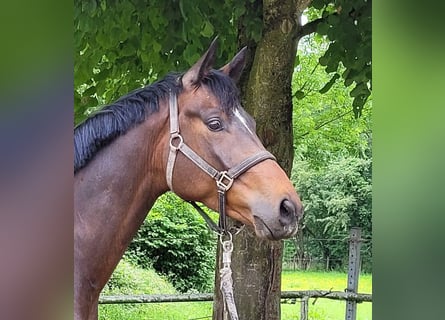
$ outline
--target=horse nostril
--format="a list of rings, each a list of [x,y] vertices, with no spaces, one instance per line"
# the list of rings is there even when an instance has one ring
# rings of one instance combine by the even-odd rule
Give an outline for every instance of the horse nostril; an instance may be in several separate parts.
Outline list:
[[[296,219],[296,208],[293,202],[290,201],[286,199],[285,199],[281,202],[280,207],[280,216],[279,220],[280,222],[283,226],[288,225],[295,221]]]

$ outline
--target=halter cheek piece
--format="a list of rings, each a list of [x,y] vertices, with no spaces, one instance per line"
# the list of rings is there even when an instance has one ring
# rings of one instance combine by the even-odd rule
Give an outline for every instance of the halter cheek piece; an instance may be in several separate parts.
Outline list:
[[[166,175],[167,183],[171,191],[174,192],[172,184],[173,174],[174,167],[178,151],[181,152],[196,165],[216,181],[216,185],[218,193],[219,224],[217,226],[195,202],[189,201],[198,211],[203,217],[208,224],[210,228],[221,235],[228,234],[226,219],[226,193],[231,187],[235,179],[257,164],[265,160],[270,159],[276,161],[275,157],[267,151],[261,151],[247,158],[235,166],[227,170],[219,171],[212,166],[197,154],[185,143],[183,138],[180,133],[179,127],[177,97],[170,91],[169,101],[170,123],[170,131],[169,152],[167,164]]]

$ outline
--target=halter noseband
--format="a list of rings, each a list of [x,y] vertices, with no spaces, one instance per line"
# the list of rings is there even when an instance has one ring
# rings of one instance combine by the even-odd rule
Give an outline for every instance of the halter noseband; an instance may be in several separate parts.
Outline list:
[[[226,221],[225,197],[226,193],[231,187],[235,179],[257,164],[267,159],[277,160],[269,151],[261,151],[247,158],[235,166],[227,170],[219,171],[212,166],[196,153],[185,143],[183,138],[180,133],[178,116],[179,116],[176,94],[170,92],[169,99],[170,125],[170,129],[169,152],[166,171],[166,179],[170,190],[174,192],[172,184],[173,175],[173,171],[178,150],[180,151],[189,159],[202,170],[215,180],[218,193],[219,226],[217,226],[203,211],[196,203],[190,202],[199,212],[214,231],[220,234],[227,234]]]

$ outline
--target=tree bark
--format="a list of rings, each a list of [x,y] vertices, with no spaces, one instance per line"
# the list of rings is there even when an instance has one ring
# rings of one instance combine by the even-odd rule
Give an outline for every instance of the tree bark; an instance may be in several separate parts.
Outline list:
[[[293,146],[291,82],[298,41],[297,33],[301,27],[300,23],[301,7],[308,1],[286,0],[264,0],[262,5],[263,30],[261,39],[256,45],[253,61],[250,70],[245,70],[249,75],[245,83],[241,83],[244,106],[257,122],[257,132],[265,147],[277,157],[279,163],[290,177],[294,153]],[[283,247],[282,241],[273,242],[257,239],[252,230],[246,228],[234,238],[234,251],[232,255],[232,265],[235,301],[240,319],[245,320],[280,320],[281,270]],[[213,319],[223,320],[223,304],[219,286],[219,268],[216,273],[214,313]],[[218,262],[221,251],[218,247]]]

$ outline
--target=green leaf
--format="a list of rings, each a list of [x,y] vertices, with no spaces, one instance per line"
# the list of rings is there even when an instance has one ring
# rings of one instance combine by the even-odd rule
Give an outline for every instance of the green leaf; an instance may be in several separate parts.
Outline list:
[[[326,55],[327,54],[323,55],[323,56],[319,58],[319,62],[321,66],[326,66],[328,64],[329,60],[329,59]]]
[[[351,71],[351,69],[346,69],[342,74],[342,78],[346,79],[348,78]]]
[[[233,9],[233,14],[234,16],[239,18],[240,17],[246,12],[246,9],[243,3],[243,2],[239,1],[241,2],[237,2],[235,3],[240,5],[236,5]]]
[[[334,25],[339,23],[340,21],[340,19],[338,15],[336,14],[331,14],[327,17],[327,21],[330,25]]]
[[[135,54],[137,50],[133,44],[129,41],[126,41],[121,51],[120,52],[121,56],[131,56]]]
[[[331,73],[337,71],[338,67],[339,61],[338,59],[333,59],[337,57],[332,57],[329,61],[326,67],[326,70],[324,70],[328,73]]]
[[[162,47],[161,44],[155,41],[152,42],[153,51],[157,53],[161,51]]]
[[[110,71],[111,70],[103,68],[105,69],[103,69],[98,73],[94,76],[95,81],[99,81],[104,80],[109,77],[110,73]]]
[[[301,90],[299,90],[295,92],[294,96],[299,100],[303,99],[305,97],[305,93]]]
[[[324,85],[319,91],[319,93],[323,94],[327,92],[332,87],[335,82],[340,76],[339,74],[335,73],[333,77],[329,80],[329,82]]]
[[[97,83],[96,90],[96,94],[99,96],[101,96],[104,92],[106,88],[106,83],[105,81],[101,81]]]
[[[88,89],[83,92],[82,96],[91,96],[96,93],[96,87],[94,86],[90,86]]]
[[[350,96],[353,97],[357,97],[357,96],[365,94],[367,92],[369,92],[369,89],[368,89],[366,84],[364,83],[358,83],[355,87],[350,93]]]
[[[295,58],[294,63],[294,68],[298,66],[300,63],[300,58],[298,54]]]
[[[330,25],[328,23],[324,22],[317,24],[317,33],[321,35],[327,35],[328,31],[330,27]]]
[[[311,6],[315,8],[315,9],[319,9],[319,10],[323,8],[325,5],[324,1],[322,0],[313,0],[311,4]]]
[[[212,24],[208,21],[205,21],[204,26],[201,32],[201,35],[208,38],[212,36],[214,33],[214,28]]]
[[[353,79],[349,78],[345,79],[344,83],[345,87],[349,87],[353,82]]]

